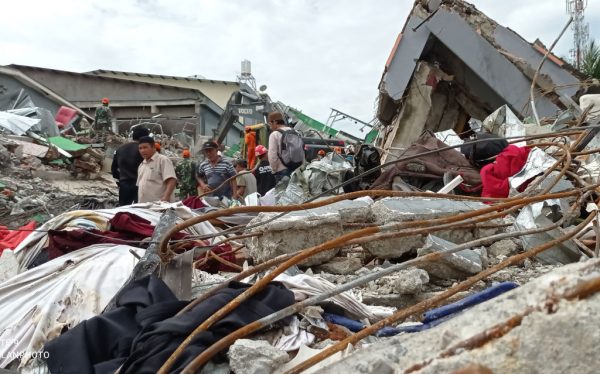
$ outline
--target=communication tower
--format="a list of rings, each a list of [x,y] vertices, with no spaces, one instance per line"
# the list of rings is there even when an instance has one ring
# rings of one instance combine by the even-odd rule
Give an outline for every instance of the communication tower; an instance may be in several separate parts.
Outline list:
[[[584,52],[588,42],[589,34],[589,27],[584,18],[584,11],[587,6],[587,0],[566,0],[566,8],[567,12],[573,19],[571,27],[573,31],[573,46],[570,50],[570,56],[574,66],[578,69],[580,68]]]

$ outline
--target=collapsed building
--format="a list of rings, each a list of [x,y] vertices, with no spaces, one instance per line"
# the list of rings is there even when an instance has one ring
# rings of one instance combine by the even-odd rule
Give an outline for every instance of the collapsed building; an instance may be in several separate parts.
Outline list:
[[[539,77],[535,106],[542,123],[533,122],[529,89],[545,48],[538,43],[530,44],[465,2],[418,1],[415,5],[387,63],[379,89],[380,148],[371,147],[367,159],[384,154],[384,165],[358,164],[355,177],[365,181],[365,174],[374,173],[368,187],[342,194],[350,164],[333,153],[294,171],[289,184],[274,187],[272,203],[254,196],[243,206],[228,208],[213,198],[201,196],[174,203],[146,203],[116,208],[80,206],[52,215],[35,230],[2,228],[0,272],[0,368],[7,371],[65,373],[97,372],[146,373],[312,373],[390,373],[595,372],[600,274],[598,189],[600,185],[598,120],[577,103],[589,84],[566,64],[552,56]],[[1,145],[3,160],[13,167],[31,162],[31,155],[17,161],[14,147]],[[492,141],[494,150],[480,159],[462,154],[462,146],[480,145],[485,151]],[[474,120],[482,121],[485,140],[457,136],[474,131]],[[513,139],[505,130],[509,124],[519,131]],[[118,76],[125,73],[100,71],[98,75]],[[503,164],[508,172],[494,173]],[[568,114],[567,124],[556,120]],[[503,116],[493,114],[500,106]]]
[[[496,23],[470,4],[463,1],[449,2],[437,0],[416,2],[389,56],[379,87],[377,118],[387,129],[380,136],[380,145],[391,154],[398,154],[399,148],[405,148],[417,139],[425,129],[435,132],[451,129],[460,134],[469,130],[469,120],[476,119],[481,121],[502,105],[506,105],[520,118],[533,117],[530,95],[530,88],[537,69],[547,49],[539,40],[529,43],[512,30]],[[548,60],[542,67],[536,80],[535,103],[539,117],[556,117],[558,112],[574,107],[576,98],[587,88],[581,84],[585,77],[561,59],[550,53]]]

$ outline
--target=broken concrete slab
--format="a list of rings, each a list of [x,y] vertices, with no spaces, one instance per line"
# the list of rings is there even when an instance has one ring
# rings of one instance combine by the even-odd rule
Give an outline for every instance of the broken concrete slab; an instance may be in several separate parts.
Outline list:
[[[600,294],[596,293],[582,300],[559,301],[556,297],[584,282],[600,278],[600,259],[591,259],[587,262],[567,265],[493,299],[473,307],[431,329],[414,334],[404,334],[375,344],[355,352],[343,360],[324,368],[321,373],[341,372],[368,373],[386,363],[386,372],[406,372],[410,367],[412,373],[449,373],[475,362],[488,368],[495,373],[509,372],[522,373],[562,373],[571,372],[592,373],[597,371],[597,361],[596,348],[600,342],[600,332],[596,327],[600,322]],[[508,325],[504,335],[493,337],[483,344],[473,344],[442,358],[442,353],[459,344],[484,333],[515,316],[524,315],[520,324]]]
[[[423,286],[429,282],[429,276],[427,272],[421,269],[415,268],[411,268],[400,272],[399,276],[393,283],[395,293],[402,294],[415,294],[421,292]]]
[[[421,198],[386,198],[374,203],[371,209],[375,223],[380,224],[404,222],[419,220],[428,220],[450,216],[488,207],[484,204],[479,202]],[[374,256],[387,259],[399,257],[424,246],[426,237],[422,234],[394,239],[389,239],[370,242],[362,246]],[[481,237],[492,235],[498,233],[499,229],[463,228],[436,232],[436,236],[460,244]]]
[[[362,267],[362,262],[360,258],[354,257],[334,257],[329,261],[323,264],[318,266],[315,270],[319,272],[324,272],[333,274],[344,275],[353,274]]]
[[[324,207],[289,213],[282,217],[253,229],[252,232],[260,232],[261,236],[249,238],[245,242],[249,253],[256,262],[262,262],[283,254],[292,253],[323,243],[344,233],[343,223],[367,222],[371,221],[371,212],[369,202],[356,200],[344,200]],[[340,249],[334,249],[316,255],[304,261],[299,265],[306,266],[312,266],[321,264],[335,257]],[[269,220],[278,215],[278,213],[261,213],[250,222],[249,226]]]
[[[414,294],[381,294],[374,292],[362,292],[362,302],[367,305],[391,307],[399,309],[407,308],[418,303],[439,295],[442,291],[436,292],[425,292]],[[469,295],[469,292],[461,292],[448,299],[448,302],[455,302]]]
[[[473,250],[466,249],[461,251],[447,255],[435,261],[418,264],[417,267],[426,270],[431,277],[443,279],[464,279],[471,275],[479,273],[483,270],[482,260],[479,253]],[[428,235],[425,246],[417,251],[419,257],[427,254],[439,252],[444,252],[449,250],[456,246],[456,244],[432,235]]]
[[[287,363],[290,359],[287,353],[274,347],[266,341],[262,340],[238,339],[229,349],[228,354],[229,364],[233,372],[237,374],[269,374],[273,372],[281,366]]]
[[[421,269],[415,268],[408,268],[410,269],[401,270],[392,274],[393,275],[384,276],[376,280],[369,286],[369,290],[374,291],[379,295],[413,295],[422,292],[424,286],[429,283],[429,276],[427,272]]]
[[[513,240],[509,239],[504,239],[494,243],[489,247],[487,252],[490,256],[495,257],[503,256],[508,257],[517,253],[519,249],[519,247]]]
[[[536,259],[542,263],[547,265],[566,264],[578,261],[582,256],[573,240],[568,240],[562,242],[547,250],[535,256]],[[516,230],[522,230],[548,226],[554,222],[537,210],[541,203],[525,206],[518,215],[514,226]],[[562,229],[558,228],[552,230],[532,235],[526,235],[521,237],[524,249],[528,250],[553,240],[565,234]]]

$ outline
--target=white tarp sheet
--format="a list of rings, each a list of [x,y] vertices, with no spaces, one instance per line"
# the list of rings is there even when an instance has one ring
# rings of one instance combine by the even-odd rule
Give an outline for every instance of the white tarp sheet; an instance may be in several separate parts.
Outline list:
[[[178,217],[178,223],[198,215],[190,209],[179,202],[175,203],[142,203],[110,209],[90,210],[79,210],[64,213],[50,220],[38,228],[40,231],[33,232],[18,245],[14,251],[16,257],[20,265],[19,272],[26,270],[40,252],[47,244],[48,235],[45,231],[52,229],[58,230],[70,227],[83,228],[94,228],[102,231],[107,229],[108,222],[117,212],[129,212],[147,220],[153,225],[157,225],[163,212],[169,208],[174,208]],[[219,232],[208,221],[195,225],[186,230],[187,233],[194,235],[202,235],[215,233]],[[225,238],[221,236],[213,239],[215,241],[219,241]]]
[[[18,354],[24,353],[19,365],[34,364],[37,359],[31,355],[44,356],[43,347],[46,342],[59,335],[64,326],[72,327],[83,321],[101,313],[104,308],[128,278],[138,260],[128,251],[133,250],[139,255],[143,256],[144,250],[124,245],[102,244],[88,247],[65,255],[22,273],[0,285],[0,345],[0,367],[5,368]]]

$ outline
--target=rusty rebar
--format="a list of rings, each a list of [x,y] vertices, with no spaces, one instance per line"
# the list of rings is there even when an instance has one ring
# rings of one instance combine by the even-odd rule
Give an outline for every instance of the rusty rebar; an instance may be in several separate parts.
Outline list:
[[[508,238],[534,234],[550,230],[560,226],[563,220],[561,220],[551,225],[545,227],[509,233],[497,234],[489,237],[473,240],[463,244],[454,246],[449,250],[439,253],[432,253],[402,263],[396,264],[376,272],[371,273],[339,286],[333,289],[304,300],[247,325],[231,333],[203,351],[194,361],[189,364],[189,372],[193,372],[201,367],[205,364],[217,354],[232,344],[238,339],[242,338],[293,314],[297,313],[305,308],[326,300],[333,296],[362,285],[386,275],[426,262],[430,262],[459,251],[487,243],[493,240],[500,240]],[[372,240],[376,240],[373,236]]]
[[[525,308],[526,310],[508,319],[462,341],[455,344],[439,354],[437,358],[446,358],[454,356],[458,353],[475,349],[504,336],[516,327],[521,325],[523,319],[532,313],[542,311],[548,306],[544,305],[542,306]],[[584,281],[573,288],[566,291],[558,296],[554,294],[548,295],[552,300],[552,303],[556,303],[561,299],[568,300],[579,299],[583,299],[600,292],[600,277],[596,277],[592,279]],[[435,359],[430,359],[424,362],[416,364],[406,369],[403,373],[408,374],[420,370],[429,365]]]
[[[418,158],[427,155],[437,153],[456,148],[466,145],[486,142],[493,139],[480,139],[465,142],[461,145],[455,145],[433,150],[410,156],[406,156],[399,159],[387,162],[341,183],[334,187],[317,195],[310,199],[304,203],[310,203],[321,197],[325,196],[335,190],[359,180],[364,177],[393,164]],[[558,134],[565,136],[576,135],[581,134],[584,130],[594,128],[594,126],[586,126],[580,128],[577,130],[568,129],[555,132],[536,135],[519,136],[515,137],[499,138],[497,139],[505,139],[510,143],[514,143],[527,140],[546,139],[544,138],[554,137]],[[228,233],[237,230],[236,228],[230,228],[218,234],[207,235],[202,238],[210,238],[222,234]],[[258,223],[253,226],[246,228],[249,229],[268,223],[270,220]],[[290,211],[281,211],[282,213],[273,219],[281,218],[281,217]],[[499,201],[503,199],[495,199],[489,198],[485,201]],[[339,196],[349,196],[347,194]]]
[[[282,263],[291,258],[296,254],[294,253],[287,254],[284,254],[247,269],[225,281],[214,286],[192,301],[176,314],[177,317],[188,311],[220,290],[226,287],[232,281],[240,281],[248,277]]]
[[[382,328],[388,325],[404,319],[414,314],[422,312],[437,305],[449,297],[472,286],[479,281],[496,272],[503,269],[508,266],[516,264],[526,259],[534,256],[558,244],[570,239],[572,237],[596,217],[596,214],[590,214],[585,220],[569,232],[551,241],[534,248],[524,253],[515,255],[508,258],[497,265],[483,271],[436,296],[407,308],[398,311],[391,316],[376,323],[329,347],[308,359],[286,372],[285,374],[297,374],[339,351],[343,350],[349,344],[353,344],[370,335]]]
[[[344,243],[363,236],[377,233],[381,231],[379,227],[373,227],[354,231],[343,235],[314,247],[302,251],[286,261],[215,313],[196,328],[180,345],[167,360],[158,373],[167,373],[172,364],[177,360],[184,350],[198,333],[207,329],[246,300],[261,290],[278,275],[290,267],[318,253],[341,246]],[[506,208],[510,208],[514,205],[532,203],[542,201],[553,198],[560,198],[580,194],[580,191],[572,191],[525,198],[515,202],[507,202],[470,212],[460,214],[450,217],[446,217],[430,220],[405,222],[389,225],[390,228],[404,228],[417,227],[420,225],[426,225],[433,226],[439,224],[452,223],[482,215]]]
[[[352,199],[365,196],[388,197],[419,197],[439,199],[464,200],[475,201],[510,201],[515,199],[492,199],[476,197],[439,194],[426,192],[411,192],[380,190],[370,190],[366,191],[359,191],[333,197],[320,201],[296,205],[284,206],[254,206],[236,207],[208,213],[191,218],[171,228],[161,239],[159,245],[159,253],[163,262],[167,262],[169,258],[168,244],[171,237],[176,233],[189,227],[211,219],[234,214],[241,213],[276,212],[287,212],[311,209],[320,207],[344,200]],[[218,233],[217,235],[222,235],[222,233]]]

